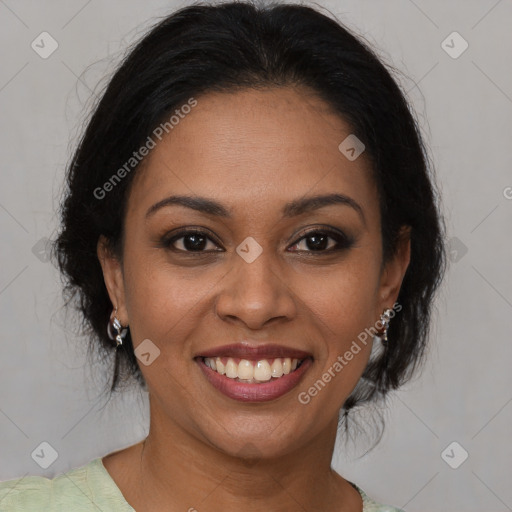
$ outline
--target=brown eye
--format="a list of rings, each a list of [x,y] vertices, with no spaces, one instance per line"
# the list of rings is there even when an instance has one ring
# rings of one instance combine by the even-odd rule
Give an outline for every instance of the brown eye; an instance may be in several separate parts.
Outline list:
[[[308,233],[296,242],[292,247],[292,249],[298,252],[331,252],[348,248],[353,244],[353,240],[340,232],[323,230],[315,230]]]
[[[164,240],[164,245],[169,248],[178,252],[209,252],[218,247],[205,232],[193,230],[189,230],[185,231],[182,231]]]

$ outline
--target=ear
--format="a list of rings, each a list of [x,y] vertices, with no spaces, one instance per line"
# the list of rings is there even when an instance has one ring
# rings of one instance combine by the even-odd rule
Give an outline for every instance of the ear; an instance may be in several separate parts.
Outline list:
[[[124,279],[121,264],[119,260],[113,253],[106,238],[100,234],[97,245],[97,255],[103,271],[104,280],[109,296],[114,308],[117,307],[117,316],[122,326],[127,326],[129,323],[126,309],[126,305],[124,285]]]
[[[379,295],[377,317],[380,317],[385,308],[392,308],[398,297],[402,282],[410,261],[410,240],[411,226],[402,226],[398,235],[396,250],[384,267],[382,272],[378,291]]]

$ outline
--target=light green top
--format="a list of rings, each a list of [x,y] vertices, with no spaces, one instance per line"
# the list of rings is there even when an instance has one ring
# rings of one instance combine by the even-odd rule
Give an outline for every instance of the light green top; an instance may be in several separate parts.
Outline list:
[[[80,467],[72,469],[51,479],[40,476],[27,476],[16,479],[0,482],[0,512],[55,512],[59,511],[74,512],[134,512],[135,509],[130,506],[103,464],[101,456]],[[366,495],[364,491],[352,483],[361,495],[363,500],[363,512],[404,512],[400,509],[376,503]]]

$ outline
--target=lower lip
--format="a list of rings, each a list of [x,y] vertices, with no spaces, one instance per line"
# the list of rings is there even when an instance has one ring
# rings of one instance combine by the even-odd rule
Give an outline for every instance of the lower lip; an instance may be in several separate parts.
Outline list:
[[[235,400],[245,402],[264,402],[276,399],[284,395],[297,386],[302,377],[311,365],[313,361],[309,358],[305,359],[301,365],[295,371],[276,379],[272,378],[270,381],[252,384],[240,382],[222,375],[208,367],[200,357],[197,361],[202,371],[210,383],[223,394]]]

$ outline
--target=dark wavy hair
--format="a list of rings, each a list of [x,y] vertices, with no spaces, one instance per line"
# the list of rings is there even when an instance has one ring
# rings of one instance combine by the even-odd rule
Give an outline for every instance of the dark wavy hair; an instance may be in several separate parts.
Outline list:
[[[230,2],[215,5],[195,4],[181,9],[160,21],[130,49],[112,77],[96,106],[67,169],[67,185],[61,207],[61,230],[54,246],[56,259],[64,279],[66,303],[74,303],[81,313],[82,331],[90,339],[90,351],[114,357],[110,394],[132,377],[143,386],[144,380],[137,363],[129,332],[119,350],[107,336],[106,327],[112,309],[96,250],[100,235],[106,236],[112,250],[122,260],[123,223],[129,187],[139,166],[113,187],[106,199],[98,199],[95,194],[147,139],[156,127],[189,99],[210,92],[233,92],[247,88],[306,86],[312,90],[349,124],[352,132],[364,143],[379,194],[384,263],[394,252],[400,227],[411,226],[411,258],[398,298],[402,310],[390,323],[388,344],[379,357],[370,360],[360,381],[342,408],[341,420],[357,405],[378,401],[408,380],[423,359],[428,338],[433,300],[445,269],[444,223],[439,211],[439,199],[428,154],[412,109],[391,74],[392,66],[385,66],[363,39],[354,35],[335,18],[307,6],[274,3],[263,5],[247,2]]]

